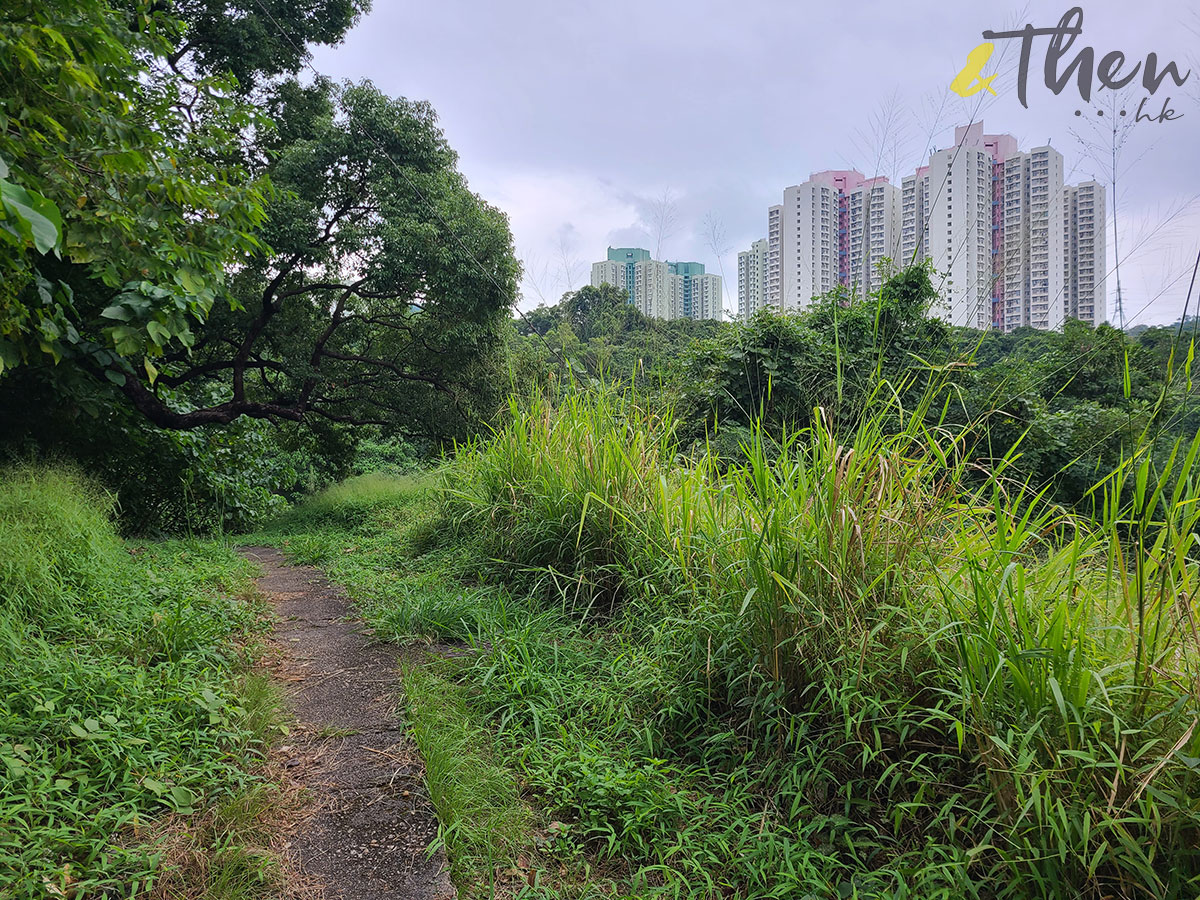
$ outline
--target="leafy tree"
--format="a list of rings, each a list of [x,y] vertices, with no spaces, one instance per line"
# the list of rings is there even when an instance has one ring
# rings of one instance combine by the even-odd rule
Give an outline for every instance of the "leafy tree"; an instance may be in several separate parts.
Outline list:
[[[541,306],[514,321],[515,334],[521,336],[510,345],[510,360],[516,369],[516,382],[541,382],[548,371],[559,370],[559,375],[634,382],[644,389],[655,390],[674,378],[679,359],[694,342],[721,332],[731,326],[720,321],[681,319],[666,321],[644,316],[628,302],[627,294],[608,284],[597,287],[587,286],[565,294],[555,306]]]
[[[548,307],[540,304],[537,308],[525,314],[514,321],[514,325],[518,334],[525,335],[537,334],[544,336],[559,325],[562,320],[562,314],[558,306]]]
[[[258,233],[270,184],[257,172],[248,137],[268,131],[271,124],[241,95],[299,67],[307,58],[309,41],[335,43],[368,5],[360,0],[252,0],[248,3],[187,0],[176,5],[164,0],[18,0],[0,12],[0,166],[8,171],[4,195],[12,201],[15,190],[46,201],[34,210],[43,220],[31,246],[0,261],[0,371],[45,357],[71,358],[119,382],[137,365],[153,377],[154,361],[173,344],[186,347],[195,339],[191,327],[208,316],[230,268],[262,248]],[[61,248],[49,245],[46,221],[58,212],[64,225]],[[116,306],[127,311],[117,317],[101,315]],[[7,200],[3,221],[14,222]],[[42,256],[53,248],[59,259]]]
[[[925,315],[935,295],[926,267],[915,266],[896,274],[871,298],[855,302],[836,292],[819,299],[811,308],[799,314],[779,315],[767,310],[707,341],[699,343],[687,357],[678,387],[685,420],[689,423],[692,438],[703,437],[714,425],[743,427],[761,416],[770,427],[805,425],[817,407],[842,424],[852,424],[862,412],[872,390],[882,377],[916,397],[923,391],[931,364],[942,362],[952,350],[946,325]]]
[[[370,9],[370,0],[174,0],[173,11],[183,24],[176,34],[167,62],[176,71],[222,72],[235,77],[239,92],[248,93],[273,77],[296,73],[309,59],[308,44],[313,43],[331,45],[338,43],[354,23]]]
[[[224,151],[242,130],[259,122],[251,107],[229,98],[226,81],[216,76],[185,83],[181,78],[151,77],[151,67],[170,51],[169,34],[179,22],[144,0],[115,5],[99,0],[17,1],[0,10],[0,157],[8,168],[6,198],[18,189],[47,201],[35,210],[48,220],[62,215],[61,261],[41,255],[56,248],[34,235],[33,246],[6,255],[0,299],[0,371],[41,357],[81,359],[107,369],[142,343],[149,357],[161,353],[170,341],[189,342],[191,321],[205,317],[222,283],[226,267],[259,245],[252,231],[262,220],[263,188]],[[76,303],[70,284],[58,278],[67,268],[78,268],[74,281],[91,280],[95,296],[136,298],[137,318],[106,321]]]
[[[291,82],[282,86],[271,109],[279,128],[263,136],[259,150],[275,188],[260,235],[270,250],[249,258],[230,280],[231,304],[217,307],[192,346],[171,348],[145,376],[130,374],[119,387],[135,408],[160,427],[185,428],[232,421],[239,416],[299,421],[313,415],[336,421],[438,431],[469,420],[483,407],[502,344],[501,327],[514,296],[518,269],[505,216],[470,192],[427,104],[387,98],[368,83],[338,87],[321,80],[308,89]],[[213,382],[222,385],[220,400],[180,409],[172,393]],[[137,296],[118,299],[103,315],[119,321],[141,316]]]
[[[487,382],[489,357],[499,343],[496,323],[511,300],[516,269],[505,219],[469,192],[427,105],[387,99],[368,85],[308,88],[274,79],[305,61],[307,40],[334,42],[367,6],[358,0],[307,0],[299,4],[190,0],[169,11],[166,3],[20,4],[0,16],[0,91],[13,98],[0,121],[0,156],[11,164],[5,211],[20,190],[29,214],[20,220],[6,211],[7,235],[22,237],[0,313],[0,366],[65,359],[116,385],[135,408],[159,427],[186,428],[229,422],[241,415],[301,421],[307,413],[353,422],[439,421],[450,407],[468,418],[466,395],[451,384]],[[61,259],[37,255],[54,248],[45,226],[57,208],[65,217]],[[239,98],[252,89],[278,128]]]
[[[365,0],[180,0],[55,0],[41,4],[19,1],[0,12],[0,382],[0,454],[71,454],[117,492],[140,529],[243,523],[296,487],[294,473],[314,484],[347,471],[357,438],[341,421],[380,422],[384,442],[397,432],[441,438],[492,407],[505,313],[516,283],[510,236],[503,217],[469,192],[427,105],[385,98],[368,85],[303,87],[285,78],[307,60],[309,42],[334,43],[367,7]]]
[[[32,248],[41,255],[60,248],[62,228],[61,216],[56,206],[41,194],[24,188],[7,180],[9,166],[0,158],[0,242],[20,252]],[[4,264],[8,267],[17,262],[17,254],[4,256]]]
[[[598,287],[587,286],[566,295],[561,305],[563,316],[577,336],[585,342],[595,337],[616,335],[634,328],[645,326],[645,317],[629,303],[627,294],[612,285],[604,284]]]

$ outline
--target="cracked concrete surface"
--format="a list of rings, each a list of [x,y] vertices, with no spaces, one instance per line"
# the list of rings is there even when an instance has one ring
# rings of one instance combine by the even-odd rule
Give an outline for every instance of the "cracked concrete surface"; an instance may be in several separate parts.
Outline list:
[[[325,900],[391,899],[396,900],[453,900],[457,895],[450,881],[443,849],[431,855],[427,851],[437,832],[436,815],[425,790],[423,761],[402,727],[397,711],[401,696],[396,646],[375,641],[358,621],[344,592],[312,567],[289,566],[281,553],[273,548],[251,547],[242,552],[263,568],[257,585],[277,612],[274,638],[282,653],[281,675],[299,724],[283,749],[288,774],[304,784],[315,797],[316,811],[295,833],[292,848],[302,873],[322,888]]]

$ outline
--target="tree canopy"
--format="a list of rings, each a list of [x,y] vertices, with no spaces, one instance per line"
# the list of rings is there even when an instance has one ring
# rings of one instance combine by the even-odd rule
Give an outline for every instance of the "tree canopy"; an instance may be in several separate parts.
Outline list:
[[[0,301],[0,375],[14,367],[63,363],[112,383],[139,412],[159,427],[187,429],[243,416],[300,420],[310,413],[336,421],[404,424],[446,407],[465,415],[469,401],[461,385],[477,381],[501,335],[497,328],[515,295],[517,267],[505,218],[469,190],[427,104],[386,97],[369,84],[336,86],[321,80],[306,87],[287,77],[306,61],[308,42],[334,43],[368,6],[359,0],[251,0],[184,0],[178,4],[51,1],[46,4],[19,3],[0,14],[0,94],[7,99],[0,117],[1,238],[16,252],[5,253]]]
[[[234,78],[239,92],[250,93],[277,76],[294,74],[309,60],[308,44],[336,44],[356,21],[370,10],[370,0],[174,0],[173,11],[184,26],[178,30],[167,60],[176,71],[225,72]]]
[[[228,267],[260,245],[253,232],[262,221],[265,184],[257,182],[227,151],[241,131],[260,122],[253,109],[230,98],[226,80],[220,74],[191,81],[150,76],[155,65],[170,53],[170,34],[181,26],[158,6],[139,0],[118,7],[96,0],[7,3],[0,16],[0,156],[11,184],[47,202],[38,212],[62,223],[61,239],[49,245],[44,239],[4,257],[0,307],[0,370],[36,360],[43,354],[56,362],[67,357],[107,369],[121,356],[135,330],[147,341],[152,355],[172,340],[189,341],[191,321],[202,319],[211,307]],[[75,267],[103,293],[142,297],[137,321],[106,321],[78,308],[70,283],[53,278],[67,266]]]
[[[914,266],[889,279],[874,297],[853,302],[837,291],[824,297],[803,313],[782,316],[766,310],[744,325],[730,327],[711,340],[696,345],[686,357],[679,392],[685,421],[690,423],[693,437],[699,438],[719,424],[745,426],[760,416],[773,426],[806,424],[817,407],[842,424],[852,424],[862,412],[880,376],[918,397],[923,390],[930,363],[945,360],[949,347],[947,326],[939,320],[926,317],[935,293],[926,267]]]
[[[574,374],[629,382],[654,389],[673,378],[683,353],[697,340],[715,335],[730,326],[719,321],[682,319],[666,321],[643,316],[628,300],[628,294],[611,285],[603,284],[566,292],[558,304],[539,306],[514,320],[515,342],[512,348],[513,360],[525,381],[536,381],[549,372],[561,369],[564,361]]]
[[[299,420],[309,412],[339,422],[392,424],[443,402],[456,409],[468,400],[459,390],[497,346],[516,289],[517,267],[505,216],[470,192],[427,104],[387,98],[369,84],[337,86],[321,81],[307,89],[293,82],[283,85],[273,109],[279,128],[264,138],[265,171],[275,187],[260,234],[271,251],[256,254],[229,279],[233,303],[216,310],[192,347],[175,349],[162,357],[159,379],[132,379],[121,387],[139,410],[161,427],[185,427],[231,420],[241,415]],[[176,411],[161,390],[178,388],[214,379],[229,390],[224,401],[184,412]]]

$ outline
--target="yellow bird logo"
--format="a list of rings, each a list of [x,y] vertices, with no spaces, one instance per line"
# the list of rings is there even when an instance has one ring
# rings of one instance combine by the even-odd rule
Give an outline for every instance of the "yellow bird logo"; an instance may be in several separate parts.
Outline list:
[[[953,80],[950,85],[950,89],[964,98],[973,96],[986,88],[993,96],[997,95],[995,90],[991,87],[991,83],[997,76],[980,77],[982,70],[992,55],[995,45],[990,42],[985,42],[972,49],[968,55],[966,64]]]

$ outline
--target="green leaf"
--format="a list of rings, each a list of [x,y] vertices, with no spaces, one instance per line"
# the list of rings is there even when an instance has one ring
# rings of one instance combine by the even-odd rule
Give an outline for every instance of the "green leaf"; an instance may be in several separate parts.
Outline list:
[[[142,333],[138,328],[128,325],[121,325],[112,329],[112,336],[117,353],[126,357],[135,355],[142,347]]]
[[[62,331],[56,323],[52,320],[47,318],[42,320],[39,324],[38,329],[47,341],[55,341],[62,337]]]
[[[206,286],[204,280],[188,269],[181,269],[176,276],[176,280],[189,294],[197,294],[204,290]]]
[[[43,254],[57,248],[61,240],[61,217],[56,206],[41,195],[6,181],[0,181],[0,199],[7,214],[15,218],[23,224],[22,231],[25,232],[38,251]]]
[[[167,792],[167,786],[161,782],[155,779],[146,776],[143,780],[143,784],[157,796],[161,796]]]
[[[124,374],[111,369],[105,369],[105,375],[108,380],[120,387],[125,386],[126,377]]]
[[[151,339],[159,346],[164,346],[170,341],[171,335],[169,329],[157,321],[152,320],[147,323],[147,331]]]
[[[194,811],[194,805],[196,798],[193,792],[189,789],[185,787],[176,785],[170,789],[170,797],[175,811],[184,814],[190,813]]]
[[[21,363],[21,356],[18,347],[9,341],[4,339],[0,338],[0,375],[7,368],[14,368]]]

